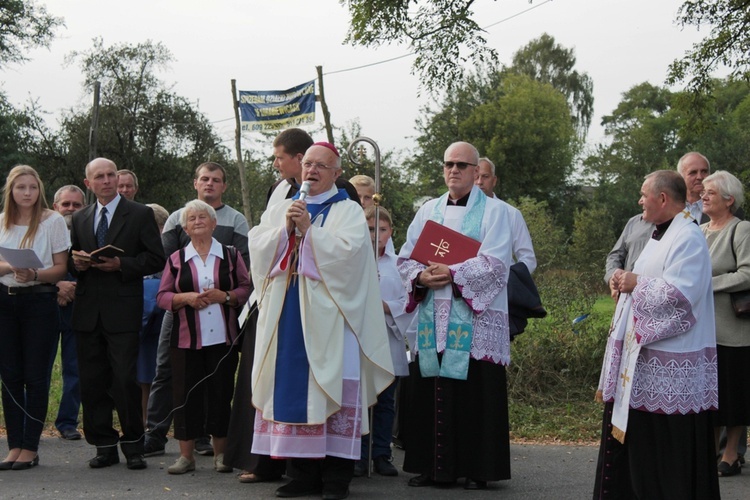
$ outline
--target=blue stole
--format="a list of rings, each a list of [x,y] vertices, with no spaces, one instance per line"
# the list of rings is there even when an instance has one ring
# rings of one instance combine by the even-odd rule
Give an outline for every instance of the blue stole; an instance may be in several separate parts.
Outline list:
[[[462,298],[457,298],[451,293],[451,304],[446,344],[441,363],[438,361],[434,311],[434,290],[429,289],[425,299],[419,307],[418,320],[418,353],[420,372],[423,377],[434,377],[438,376],[461,380],[467,379],[471,345],[473,337],[473,312]],[[487,197],[480,194],[474,196],[474,203],[467,207],[461,226],[461,233],[479,241],[481,240],[481,226]],[[444,193],[437,203],[429,219],[442,224],[444,220],[443,211],[447,204],[448,193]]]
[[[295,424],[303,424],[307,423],[309,368],[303,333],[299,295],[299,279],[290,279],[278,324],[274,393],[274,421]],[[308,204],[307,208],[314,222],[319,216],[321,220],[320,227],[324,224],[332,204],[349,198],[344,189],[339,189],[337,193],[321,204]],[[293,264],[287,272],[297,272],[297,259],[292,259]],[[299,199],[298,193],[291,199]]]

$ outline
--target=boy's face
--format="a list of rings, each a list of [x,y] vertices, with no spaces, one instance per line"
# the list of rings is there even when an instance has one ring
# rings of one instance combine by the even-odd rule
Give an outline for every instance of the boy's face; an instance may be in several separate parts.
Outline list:
[[[367,208],[374,205],[373,197],[374,195],[374,189],[370,187],[360,186],[355,186],[357,192],[363,209]]]
[[[378,230],[379,234],[378,238],[378,255],[383,255],[387,242],[392,237],[392,229],[390,224],[386,221],[380,220],[378,226]],[[374,244],[375,240],[375,219],[372,218],[367,220],[368,227],[370,232],[371,239]]]

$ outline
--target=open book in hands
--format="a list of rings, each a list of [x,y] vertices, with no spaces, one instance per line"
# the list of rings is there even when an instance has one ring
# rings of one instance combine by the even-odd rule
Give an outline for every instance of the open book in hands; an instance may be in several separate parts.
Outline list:
[[[124,250],[121,249],[112,245],[107,245],[94,251],[89,254],[83,251],[73,250],[72,255],[77,259],[84,261],[88,261],[96,263],[102,263],[100,257],[105,257],[112,258],[124,255]]]

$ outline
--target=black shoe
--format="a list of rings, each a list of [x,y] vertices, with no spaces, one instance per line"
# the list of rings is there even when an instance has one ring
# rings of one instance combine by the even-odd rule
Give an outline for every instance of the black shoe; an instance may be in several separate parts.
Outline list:
[[[11,470],[15,462],[16,461],[2,461],[4,462],[0,462],[0,471],[7,470]]]
[[[355,462],[354,469],[353,473],[354,477],[362,477],[366,475],[367,473],[367,461],[365,460],[359,460]]]
[[[323,490],[322,485],[323,484],[304,480],[294,479],[285,485],[280,487],[275,492],[275,496],[283,498],[290,498],[304,496],[315,495],[320,494]]]
[[[395,466],[391,462],[391,458],[384,455],[373,458],[375,459],[373,461],[375,470],[379,475],[386,476],[397,476],[398,472]]]
[[[80,432],[74,428],[72,429],[59,430],[61,439],[73,441],[74,440],[80,440],[82,436]]]
[[[322,493],[322,500],[343,500],[349,496],[349,485],[344,483],[336,482],[332,483],[328,482],[329,483],[324,483]]]
[[[744,465],[745,463],[745,459],[744,454],[738,454],[738,459],[741,465]]]
[[[469,490],[482,490],[487,489],[487,481],[475,480],[466,477],[464,484],[464,489]]]
[[[738,458],[734,463],[730,464],[723,461],[717,466],[718,472],[719,477],[727,477],[736,475],[741,473],[741,465]]]
[[[126,460],[127,468],[131,470],[139,470],[144,469],[148,466],[142,454],[135,454],[127,457]]]
[[[200,455],[207,456],[214,456],[214,451],[212,446],[210,443],[210,437],[202,437],[196,439],[194,448],[196,453]]]
[[[36,455],[32,460],[27,462],[15,461],[12,466],[11,469],[15,471],[29,469],[39,464],[39,455]]]
[[[153,440],[147,440],[144,445],[144,450],[143,457],[150,457],[157,456],[165,454],[165,446],[156,442]]]
[[[99,452],[94,458],[89,461],[89,467],[97,469],[98,468],[103,468],[108,467],[112,465],[118,464],[120,462],[118,453],[105,453]]]
[[[420,487],[431,486],[435,484],[435,483],[431,478],[429,474],[421,474],[421,475],[413,477],[408,481],[408,486],[415,487]]]

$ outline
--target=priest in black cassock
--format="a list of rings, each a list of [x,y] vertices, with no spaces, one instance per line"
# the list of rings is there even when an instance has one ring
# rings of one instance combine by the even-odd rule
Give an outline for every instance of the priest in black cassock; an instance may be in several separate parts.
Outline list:
[[[417,352],[400,402],[405,450],[404,471],[420,474],[408,482],[415,487],[452,483],[463,477],[465,489],[485,489],[488,481],[510,479],[509,431],[505,366],[510,362],[507,284],[512,257],[512,239],[507,208],[497,200],[487,197],[474,183],[480,155],[471,143],[459,142],[449,146],[444,155],[443,173],[448,192],[439,198],[428,202],[420,209],[408,230],[407,239],[399,254],[399,269],[409,294],[407,312],[418,307],[418,335],[413,350]],[[412,252],[427,220],[435,221],[481,242],[477,256],[449,266],[432,262],[422,263],[412,259]]]

